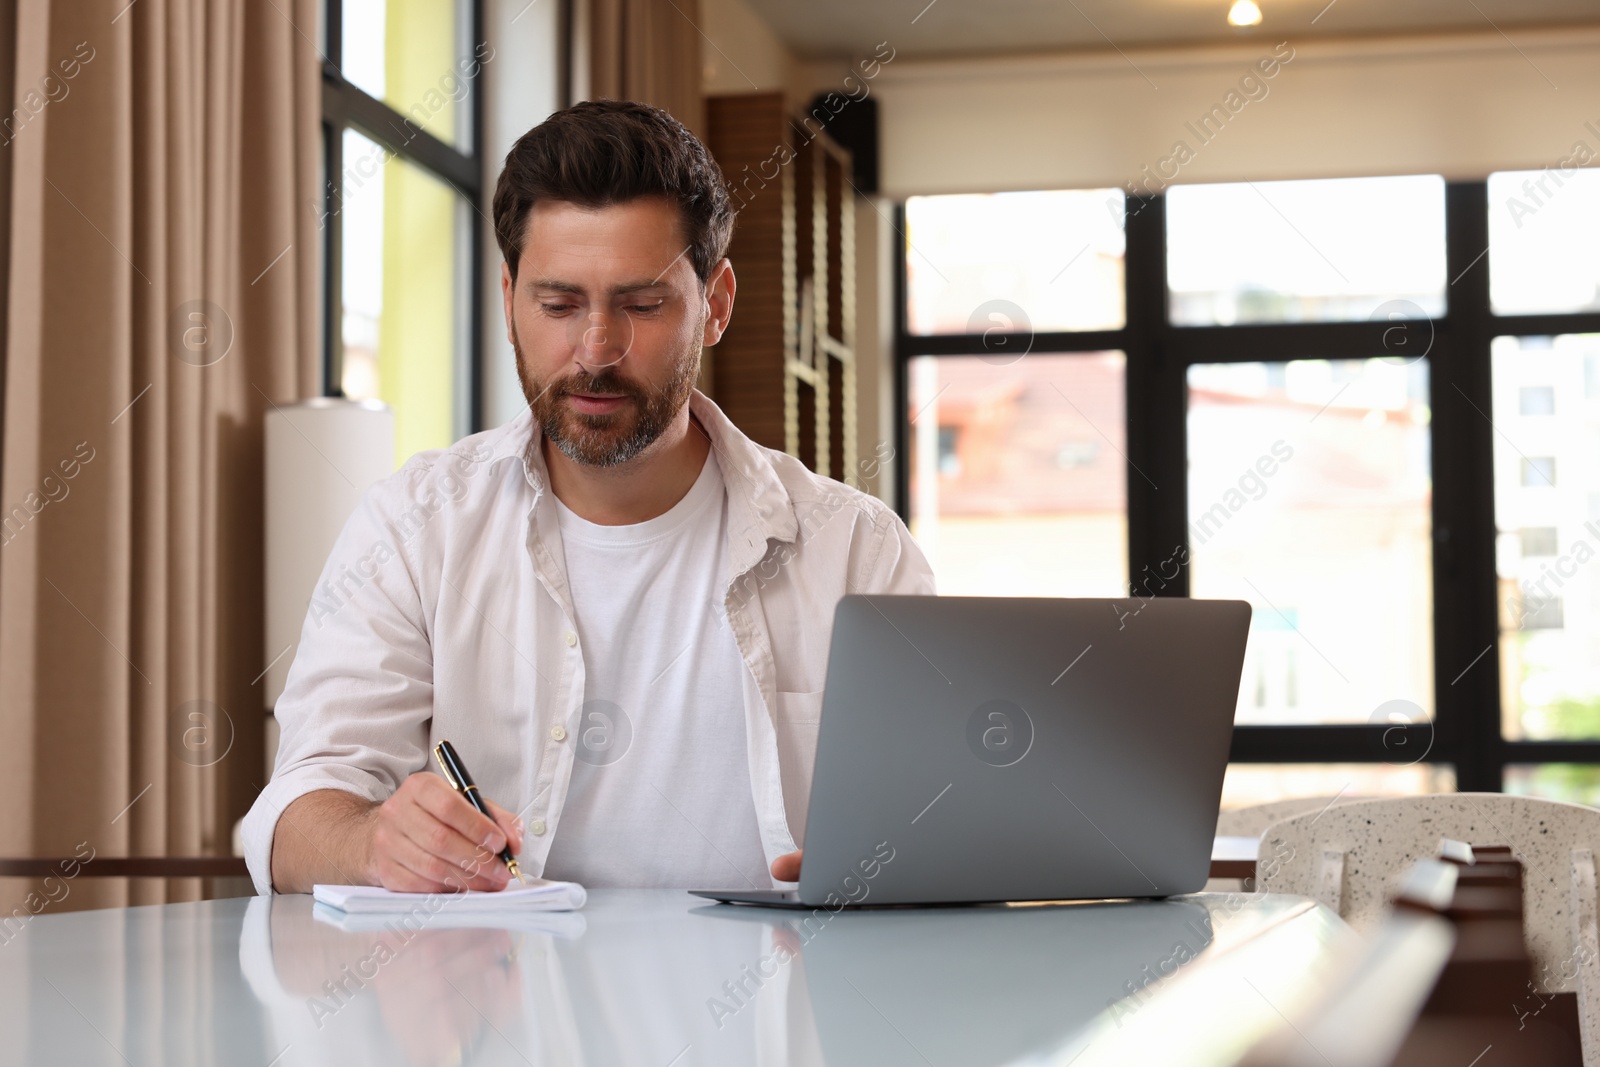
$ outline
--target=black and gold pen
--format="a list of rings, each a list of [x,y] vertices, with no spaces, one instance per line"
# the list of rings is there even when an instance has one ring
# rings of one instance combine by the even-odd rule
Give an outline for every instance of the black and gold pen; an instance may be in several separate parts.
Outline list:
[[[447,782],[460,793],[481,813],[493,821],[495,821],[471,776],[448,740],[443,740],[435,746],[434,753]],[[501,850],[499,857],[521,884],[525,884],[517,862],[510,849],[509,843]]]

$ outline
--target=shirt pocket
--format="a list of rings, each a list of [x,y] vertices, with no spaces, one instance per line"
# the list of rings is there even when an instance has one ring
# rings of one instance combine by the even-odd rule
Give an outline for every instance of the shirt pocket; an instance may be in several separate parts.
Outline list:
[[[802,844],[813,776],[815,755],[823,696],[822,692],[793,692],[777,691],[774,719],[785,812],[789,826],[797,842]]]

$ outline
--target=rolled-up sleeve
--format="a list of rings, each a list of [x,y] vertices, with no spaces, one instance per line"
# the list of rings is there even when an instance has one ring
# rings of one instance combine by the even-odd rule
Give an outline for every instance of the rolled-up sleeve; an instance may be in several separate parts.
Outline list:
[[[390,795],[408,775],[426,766],[429,722],[433,713],[433,661],[429,631],[406,519],[418,473],[409,467],[368,491],[338,537],[313,594],[284,690],[274,709],[281,733],[274,771],[244,820],[242,835],[247,864],[258,893],[271,893],[271,855],[278,819],[291,802],[314,790],[339,789],[378,803]]]

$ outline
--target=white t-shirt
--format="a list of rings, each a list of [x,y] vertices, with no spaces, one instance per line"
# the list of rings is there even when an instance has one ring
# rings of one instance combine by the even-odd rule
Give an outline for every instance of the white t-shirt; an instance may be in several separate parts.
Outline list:
[[[591,887],[771,887],[758,831],[749,770],[741,679],[746,666],[722,610],[727,568],[727,496],[715,453],[710,453],[690,491],[667,512],[643,523],[615,527],[590,523],[555,501],[586,676],[585,701],[573,739],[576,757],[565,804],[555,831],[543,876],[574,880]]]

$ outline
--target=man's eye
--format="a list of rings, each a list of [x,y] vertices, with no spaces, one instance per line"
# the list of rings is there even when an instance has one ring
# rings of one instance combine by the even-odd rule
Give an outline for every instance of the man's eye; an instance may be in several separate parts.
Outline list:
[[[547,314],[563,314],[572,310],[576,306],[572,304],[546,303],[541,302],[541,307]]]
[[[653,305],[637,305],[627,306],[624,310],[630,313],[639,314],[648,314],[659,311],[663,305],[658,303]]]

